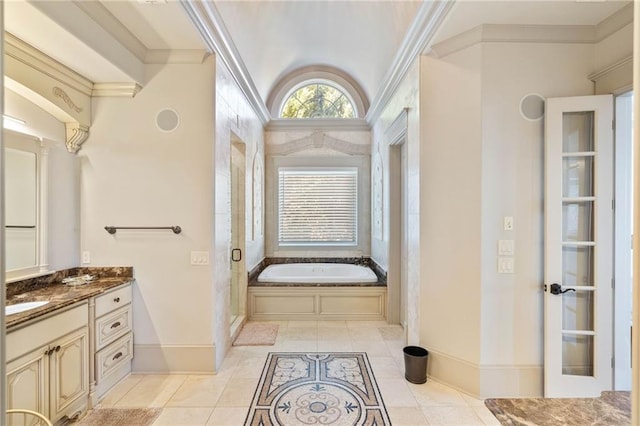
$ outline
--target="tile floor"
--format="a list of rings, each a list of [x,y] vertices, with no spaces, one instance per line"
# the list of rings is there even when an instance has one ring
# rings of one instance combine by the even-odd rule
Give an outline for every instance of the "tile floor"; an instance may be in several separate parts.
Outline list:
[[[383,322],[343,321],[281,321],[275,346],[232,347],[226,358],[220,371],[215,375],[132,375],[113,389],[101,403],[101,407],[161,407],[163,411],[153,425],[190,426],[212,425],[221,426],[239,426],[243,424],[268,352],[315,352],[348,351],[367,352],[376,379],[392,422],[393,426],[412,425],[496,425],[500,424],[484,405],[483,401],[472,398],[446,386],[430,381],[422,385],[413,385],[405,380],[402,349],[404,338],[400,326],[390,326]]]

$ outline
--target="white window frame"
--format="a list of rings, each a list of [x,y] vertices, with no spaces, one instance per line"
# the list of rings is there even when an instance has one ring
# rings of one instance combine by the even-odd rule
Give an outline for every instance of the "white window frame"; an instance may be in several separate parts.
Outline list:
[[[359,216],[358,202],[359,194],[358,188],[359,174],[357,167],[337,167],[279,167],[277,172],[278,178],[278,188],[277,192],[278,204],[277,237],[278,245],[283,246],[302,246],[306,247],[323,246],[349,246],[354,247],[358,245],[358,227],[360,219]],[[281,186],[281,173],[288,173],[286,172],[302,175],[306,174],[311,175],[349,175],[355,177],[354,209],[353,234],[353,240],[349,241],[332,240],[324,241],[313,241],[311,238],[306,241],[298,241],[282,240],[282,224],[281,215],[282,211],[281,206],[282,199]]]
[[[319,78],[313,79],[305,80],[289,89],[289,90],[282,99],[278,108],[278,118],[283,119],[298,119],[295,117],[291,118],[282,116],[283,109],[290,98],[296,91],[304,87],[312,85],[323,85],[331,87],[341,93],[349,102],[353,111],[353,117],[323,117],[320,119],[349,119],[358,118],[361,114],[358,109],[358,105],[351,94],[344,88],[332,80],[326,79]]]
[[[369,107],[369,102],[364,91],[360,86],[355,79],[345,72],[333,67],[315,65],[301,68],[293,71],[282,78],[278,81],[270,93],[266,103],[272,117],[276,120],[305,120],[303,119],[284,119],[280,118],[280,113],[286,100],[294,90],[310,83],[315,82],[323,82],[339,89],[349,97],[354,108],[354,118],[350,119],[337,119],[340,120],[346,120],[363,119]],[[315,121],[322,120],[331,120],[324,117],[324,119],[314,119]]]
[[[343,155],[337,156],[315,155],[268,155],[266,165],[266,196],[270,201],[265,206],[265,256],[270,257],[344,257],[369,255],[371,241],[370,236],[370,157],[366,155]],[[356,236],[357,245],[331,245],[325,244],[303,245],[281,245],[278,240],[279,224],[279,182],[278,169],[283,167],[304,167],[308,168],[321,167],[331,168],[354,167],[358,169],[357,238]]]

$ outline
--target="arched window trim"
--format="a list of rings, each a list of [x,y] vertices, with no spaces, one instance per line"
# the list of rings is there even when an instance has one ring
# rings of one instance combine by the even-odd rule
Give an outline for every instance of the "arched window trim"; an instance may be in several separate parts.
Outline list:
[[[277,118],[291,118],[289,117],[283,117],[281,115],[285,105],[292,95],[298,90],[304,87],[314,85],[325,85],[334,88],[347,98],[353,108],[354,116],[345,119],[353,118],[359,117],[359,111],[358,106],[349,92],[334,81],[322,78],[305,80],[294,86],[286,93],[277,109]],[[334,117],[344,119],[346,118],[338,117]],[[334,118],[333,116],[328,118]]]
[[[354,119],[363,119],[369,107],[369,103],[363,90],[355,80],[343,71],[332,67],[324,66],[311,66],[296,70],[284,76],[273,88],[267,100],[267,106],[271,114],[274,119],[281,119],[280,114],[285,101],[295,90],[308,84],[312,84],[314,81],[329,85],[343,92],[352,103],[354,110]],[[342,120],[351,120],[349,119],[339,119]],[[286,118],[282,120],[290,120]]]

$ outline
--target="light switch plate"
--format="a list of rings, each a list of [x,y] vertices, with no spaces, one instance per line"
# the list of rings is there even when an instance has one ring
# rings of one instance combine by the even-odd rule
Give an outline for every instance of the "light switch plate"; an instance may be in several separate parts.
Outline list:
[[[501,256],[513,256],[514,254],[514,240],[499,240],[498,243],[498,255]]]
[[[498,273],[503,274],[510,274],[514,273],[514,258],[512,257],[499,257],[498,260]]]

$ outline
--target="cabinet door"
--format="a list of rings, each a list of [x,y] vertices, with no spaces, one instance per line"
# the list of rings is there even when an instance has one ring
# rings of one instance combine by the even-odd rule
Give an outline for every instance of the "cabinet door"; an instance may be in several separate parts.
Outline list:
[[[54,350],[51,356],[50,417],[53,423],[65,415],[73,416],[75,407],[74,402],[87,397],[89,389],[88,347],[88,328],[83,328],[58,340],[51,345]]]
[[[46,395],[48,387],[49,363],[49,357],[46,353],[48,348],[43,347],[14,360],[7,365],[7,396],[6,401],[8,409],[29,409],[46,415],[48,411],[48,402]],[[7,418],[9,425],[24,426],[24,420],[22,416],[10,416]],[[38,424],[37,419],[31,418],[29,426]]]

